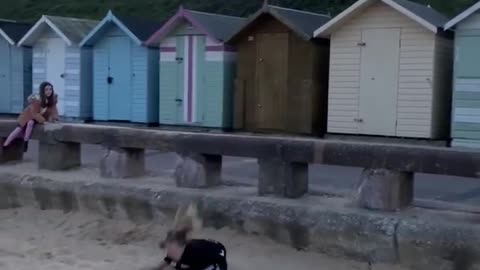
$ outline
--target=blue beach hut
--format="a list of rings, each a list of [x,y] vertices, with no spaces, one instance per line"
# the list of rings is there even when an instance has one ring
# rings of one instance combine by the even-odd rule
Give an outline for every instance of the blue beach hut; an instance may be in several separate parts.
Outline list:
[[[114,15],[110,10],[105,17],[85,38],[81,43],[81,47],[93,47],[93,75],[94,79],[93,88],[93,120],[108,121],[124,121],[140,123],[158,123],[158,50],[146,46],[144,42],[160,27],[161,23],[135,18]]]
[[[30,29],[31,24],[19,23],[14,21],[4,20],[0,20],[0,96],[0,113],[8,114],[21,112],[25,104],[26,97],[31,93],[32,89],[31,85],[32,59],[31,61],[32,54],[30,48],[16,46],[21,37]]]

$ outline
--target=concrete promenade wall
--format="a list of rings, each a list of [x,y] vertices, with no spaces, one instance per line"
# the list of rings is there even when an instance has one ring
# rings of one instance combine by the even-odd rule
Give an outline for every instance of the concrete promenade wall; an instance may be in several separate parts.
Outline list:
[[[49,124],[36,127],[33,138],[39,140],[39,160],[30,170],[23,161],[23,140],[18,140],[8,147],[0,149],[0,208],[9,208],[35,204],[41,209],[59,208],[67,211],[95,211],[112,218],[123,216],[139,222],[153,219],[166,223],[179,205],[191,202],[197,202],[207,226],[220,227],[227,226],[246,233],[261,234],[299,249],[311,249],[334,256],[343,256],[369,262],[383,262],[406,265],[414,269],[470,269],[460,265],[471,262],[480,267],[476,260],[480,255],[480,229],[477,225],[480,215],[418,208],[412,207],[414,173],[425,173],[475,177],[480,175],[480,151],[413,145],[337,141],[321,139],[277,136],[260,136],[248,134],[215,134],[78,124]],[[361,167],[365,169],[358,180],[358,188],[350,198],[331,198],[311,195],[308,191],[308,166],[312,163]],[[259,160],[258,187],[225,187],[221,177],[223,156],[251,157]],[[180,157],[172,179],[148,178],[145,168],[145,149],[177,153]],[[81,144],[103,145],[104,153],[99,159],[99,168],[93,174],[85,171],[81,163]],[[15,121],[0,121],[0,143],[16,125]]]

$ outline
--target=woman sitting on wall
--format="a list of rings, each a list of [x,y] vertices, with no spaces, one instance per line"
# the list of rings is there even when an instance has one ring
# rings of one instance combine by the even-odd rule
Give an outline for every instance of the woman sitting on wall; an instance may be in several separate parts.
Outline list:
[[[35,124],[42,124],[46,121],[50,122],[54,122],[58,120],[58,113],[56,105],[57,103],[57,96],[54,92],[53,85],[48,82],[43,82],[39,88],[39,94],[33,94],[28,97],[28,105],[17,119],[18,125],[10,134],[2,146],[7,147],[14,139],[19,138],[23,133],[24,145],[24,151],[28,151],[28,142],[31,136]]]

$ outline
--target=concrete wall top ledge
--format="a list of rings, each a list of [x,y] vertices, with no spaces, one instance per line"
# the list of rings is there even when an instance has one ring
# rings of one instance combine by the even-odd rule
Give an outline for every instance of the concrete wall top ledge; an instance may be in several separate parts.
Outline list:
[[[382,168],[391,170],[472,177],[480,177],[480,152],[475,150],[455,149],[450,148],[400,144],[392,144],[365,142],[347,142],[335,140],[263,135],[251,135],[231,133],[225,134],[198,133],[152,129],[85,124],[46,124],[36,128],[33,138],[53,142],[68,142],[84,144],[97,144],[112,147],[151,149],[168,152],[190,152],[207,154],[282,160],[286,162],[317,163],[332,165],[371,168]],[[15,120],[0,120],[0,137],[6,137],[17,125]]]

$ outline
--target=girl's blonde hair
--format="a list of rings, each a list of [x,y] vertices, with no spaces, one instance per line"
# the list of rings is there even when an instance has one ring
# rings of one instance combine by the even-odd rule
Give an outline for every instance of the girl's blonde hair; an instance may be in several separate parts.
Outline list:
[[[176,242],[181,245],[185,245],[191,238],[192,234],[201,230],[202,225],[202,221],[199,217],[197,208],[195,204],[191,204],[187,207],[181,207],[177,210],[174,221],[173,225],[173,229],[169,230],[164,240],[159,244],[162,249],[167,243]]]

